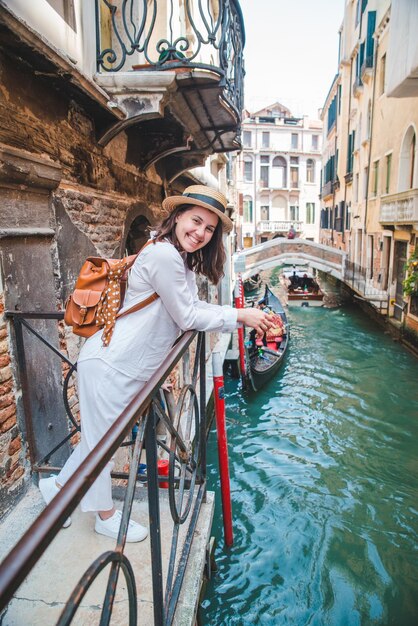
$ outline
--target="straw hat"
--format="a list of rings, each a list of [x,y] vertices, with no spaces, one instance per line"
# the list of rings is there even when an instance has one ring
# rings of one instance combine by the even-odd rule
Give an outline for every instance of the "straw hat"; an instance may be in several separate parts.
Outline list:
[[[223,231],[228,232],[232,230],[233,224],[231,220],[226,214],[227,200],[224,195],[217,190],[203,185],[193,185],[186,188],[181,196],[171,196],[164,199],[162,203],[162,208],[171,211],[180,205],[200,206],[209,210],[216,214],[220,219],[222,223]]]

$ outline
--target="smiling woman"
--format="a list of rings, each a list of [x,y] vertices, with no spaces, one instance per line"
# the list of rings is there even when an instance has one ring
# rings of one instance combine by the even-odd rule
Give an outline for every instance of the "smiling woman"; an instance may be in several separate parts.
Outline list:
[[[180,332],[189,330],[231,332],[242,322],[260,332],[267,330],[271,324],[266,314],[257,309],[235,309],[203,302],[198,299],[196,273],[201,274],[217,285],[223,274],[225,255],[222,238],[223,231],[231,231],[232,223],[225,213],[227,199],[216,190],[196,185],[186,189],[182,195],[165,199],[162,207],[170,212],[154,234],[149,244],[140,251],[131,269],[126,296],[115,325],[111,342],[104,346],[100,331],[88,338],[81,350],[77,365],[78,386],[82,429],[80,442],[58,476],[41,480],[39,485],[45,499],[48,503],[69,479],[119,416],[163,362]],[[114,507],[111,489],[111,470],[114,463],[110,461],[81,502],[82,511],[97,511],[95,529],[97,533],[115,538],[119,530],[121,515]],[[130,542],[141,541],[147,536],[147,529],[135,522],[130,522],[126,540]],[[160,297],[147,306],[124,315],[129,310],[148,299],[154,292]],[[72,524],[69,518],[64,525]]]

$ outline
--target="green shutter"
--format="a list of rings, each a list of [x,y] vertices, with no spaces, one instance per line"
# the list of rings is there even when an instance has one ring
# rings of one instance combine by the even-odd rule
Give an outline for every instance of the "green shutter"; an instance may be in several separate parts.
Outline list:
[[[366,51],[366,59],[372,59],[374,52],[374,42],[373,35],[375,31],[376,19],[376,11],[369,11],[368,14],[367,30]],[[367,66],[371,67],[371,64]]]

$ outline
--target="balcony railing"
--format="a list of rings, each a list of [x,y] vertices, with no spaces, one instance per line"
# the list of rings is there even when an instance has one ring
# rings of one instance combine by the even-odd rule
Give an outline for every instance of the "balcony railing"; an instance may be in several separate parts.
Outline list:
[[[148,499],[153,593],[154,625],[167,626],[173,622],[200,509],[206,493],[206,442],[205,335],[199,332],[193,351],[195,359],[191,368],[185,368],[185,384],[176,403],[172,393],[161,397],[160,386],[183,356],[197,335],[194,330],[184,334],[173,347],[161,369],[154,374],[72,476],[14,547],[0,566],[0,611],[4,608],[60,530],[62,524],[75,508],[108,461],[112,458],[119,446],[123,445],[132,447],[128,472],[114,473],[112,477],[127,480],[120,531],[114,549],[97,556],[80,579],[74,590],[68,589],[68,597],[58,622],[59,626],[70,625],[81,605],[84,596],[101,571],[108,567],[108,581],[104,593],[100,623],[110,623],[119,573],[123,574],[128,592],[128,614],[124,623],[137,624],[137,590],[134,571],[124,550],[130,515],[138,479],[138,468],[142,451],[146,446]],[[28,320],[58,320],[63,318],[63,313],[30,313],[10,312],[5,315],[13,320],[26,424],[29,440],[33,434],[29,396],[30,385],[25,364],[30,356],[25,351],[25,333],[33,334],[66,364],[64,392],[75,366],[39,333]],[[168,566],[164,568],[162,560],[159,493],[158,484],[162,481],[167,484],[172,522],[171,548]],[[60,470],[51,465],[50,458],[79,428],[66,404],[67,410],[74,427],[64,440],[42,458],[31,458],[33,471],[41,473]],[[157,446],[166,451],[169,462],[169,475],[159,479],[157,467]],[[156,429],[157,419],[164,425],[168,440],[158,438]],[[179,533],[181,524],[184,529],[184,542],[180,544]],[[65,563],[56,562],[56,568],[65,567]],[[133,428],[138,425],[138,433],[133,437]],[[29,441],[30,450],[34,450],[33,442]]]
[[[412,189],[410,190],[381,197],[380,216],[379,221],[384,224],[409,224],[418,223],[418,189]]]
[[[257,228],[259,232],[286,233],[288,232],[292,225],[297,232],[301,232],[303,223],[302,221],[285,220],[279,221],[269,221],[263,220],[258,223]]]
[[[209,70],[219,75],[228,100],[240,113],[243,105],[243,51],[245,36],[241,9],[237,0],[220,0],[209,3],[202,3],[195,0],[186,0],[182,3],[176,0],[96,0],[97,48],[97,68],[99,72],[115,72],[131,70],[175,70],[179,72],[187,70]]]
[[[324,198],[332,194],[333,192],[333,181],[329,181],[323,185],[321,189],[321,197]]]
[[[368,77],[371,75],[371,71],[369,71],[373,68],[374,60],[374,56],[372,55],[368,55],[364,60],[361,67],[361,74],[362,80],[367,82]]]

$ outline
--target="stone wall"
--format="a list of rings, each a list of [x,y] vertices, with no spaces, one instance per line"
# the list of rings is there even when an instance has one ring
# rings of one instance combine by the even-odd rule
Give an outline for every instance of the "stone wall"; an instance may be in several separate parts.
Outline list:
[[[31,468],[30,457],[36,462],[68,432],[69,425],[60,394],[66,367],[36,339],[26,336],[30,386],[29,391],[35,443],[30,446],[25,431],[26,416],[15,353],[12,323],[3,316],[4,309],[24,311],[56,311],[62,309],[82,264],[88,255],[119,256],[124,254],[127,234],[134,219],[140,215],[151,225],[161,218],[161,201],[164,194],[162,182],[151,167],[148,175],[135,163],[134,150],[125,134],[121,133],[104,148],[97,142],[98,128],[109,113],[95,116],[69,85],[67,90],[47,76],[34,72],[28,64],[10,59],[0,51],[0,238],[0,281],[4,284],[0,304],[0,494],[1,514],[5,514],[28,483]],[[33,323],[37,329],[72,360],[76,360],[80,341],[54,320]],[[72,412],[77,417],[79,405],[73,380],[69,390],[69,401]],[[65,446],[50,462],[59,465],[69,452]]]
[[[12,506],[18,495],[22,492],[25,475],[27,476],[29,469],[25,461],[21,435],[17,423],[17,410],[15,398],[16,388],[11,365],[10,346],[7,325],[4,314],[4,294],[0,293],[0,300],[0,510],[4,513]]]

